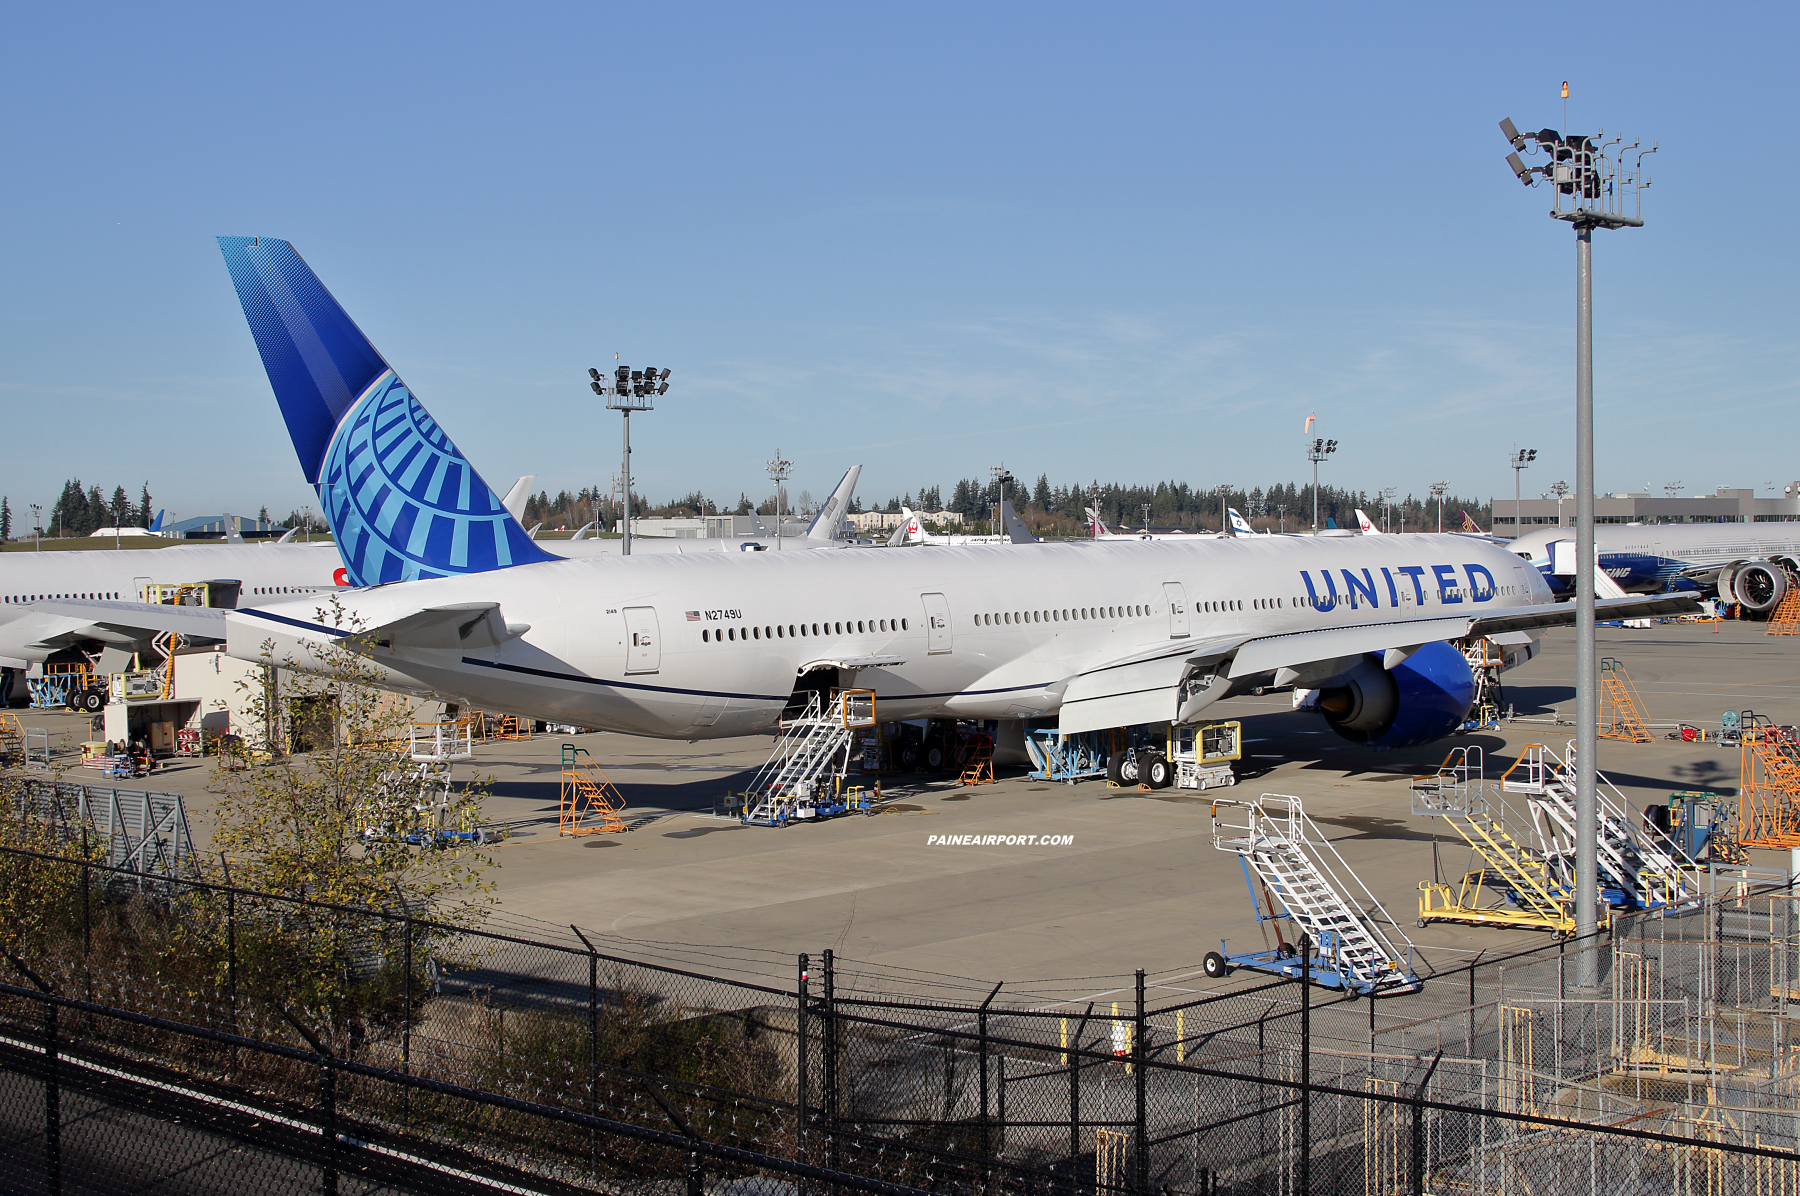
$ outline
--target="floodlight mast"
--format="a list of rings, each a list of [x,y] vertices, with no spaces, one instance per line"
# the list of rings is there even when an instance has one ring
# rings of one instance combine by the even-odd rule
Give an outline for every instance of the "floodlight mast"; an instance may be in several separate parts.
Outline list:
[[[590,385],[594,393],[607,398],[606,409],[620,411],[623,417],[622,512],[622,555],[629,556],[631,549],[631,453],[629,433],[629,417],[632,411],[653,411],[653,397],[666,393],[671,370],[649,367],[638,372],[622,365],[616,367],[611,376],[612,386],[604,385],[605,380],[598,369],[589,367]]]
[[[766,471],[775,486],[775,547],[779,552],[781,544],[783,483],[791,476],[792,461],[783,458],[778,447],[774,458],[766,462]]]
[[[1443,504],[1448,485],[1447,481],[1439,481],[1430,484],[1429,492],[1431,496],[1437,500],[1438,508],[1438,524],[1437,529],[1440,534],[1443,530]]]
[[[1313,439],[1308,447],[1307,454],[1313,465],[1314,484],[1313,489],[1313,534],[1317,536],[1319,529],[1319,463],[1329,457],[1337,449],[1338,441],[1322,439]]]
[[[1509,456],[1509,465],[1515,473],[1515,540],[1522,535],[1521,506],[1521,484],[1522,470],[1535,460],[1537,449],[1520,449],[1515,446],[1515,451]]]
[[[1595,517],[1593,421],[1591,231],[1642,226],[1641,194],[1651,181],[1644,173],[1643,159],[1659,147],[1655,142],[1647,151],[1636,141],[1626,146],[1620,138],[1565,134],[1549,129],[1521,134],[1508,118],[1499,127],[1513,150],[1505,161],[1522,184],[1535,187],[1540,180],[1552,186],[1552,218],[1569,222],[1576,232],[1577,311],[1576,364],[1577,723],[1576,916],[1578,936],[1589,937],[1599,930],[1598,909],[1596,763],[1598,731]],[[1599,985],[1598,954],[1590,949],[1578,954],[1576,984],[1591,990]],[[1547,158],[1542,165],[1528,166],[1520,155],[1541,153]]]

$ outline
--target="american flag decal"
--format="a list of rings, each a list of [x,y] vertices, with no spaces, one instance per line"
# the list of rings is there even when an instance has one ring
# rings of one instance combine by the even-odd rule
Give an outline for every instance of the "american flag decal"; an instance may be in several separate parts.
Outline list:
[[[703,620],[700,611],[690,611],[685,612],[687,621],[693,622]]]

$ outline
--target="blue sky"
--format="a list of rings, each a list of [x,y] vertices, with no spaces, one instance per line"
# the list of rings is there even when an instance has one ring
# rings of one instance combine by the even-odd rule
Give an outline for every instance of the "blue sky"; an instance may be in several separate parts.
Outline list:
[[[1614,14],[1576,49],[1568,6],[431,6],[427,5],[21,7],[8,15],[0,234],[0,396],[6,492],[14,505],[52,501],[64,478],[152,485],[160,504],[186,512],[296,507],[309,499],[212,236],[280,235],[295,245],[497,490],[529,471],[548,489],[608,483],[617,469],[619,425],[584,388],[584,368],[621,360],[672,368],[670,395],[634,429],[636,476],[650,496],[766,494],[762,465],[777,447],[796,462],[793,488],[821,495],[857,460],[867,500],[1007,467],[1027,477],[1259,485],[1305,477],[1300,425],[1309,412],[1343,445],[1324,476],[1339,485],[1511,495],[1505,456],[1516,441],[1540,448],[1527,491],[1572,476],[1573,235],[1506,171],[1497,119],[1561,128],[1560,80],[1571,79],[1570,124],[1659,140],[1643,230],[1599,234],[1595,254],[1600,488],[1785,484],[1797,477],[1794,174],[1796,9],[1772,6],[1640,6]]]

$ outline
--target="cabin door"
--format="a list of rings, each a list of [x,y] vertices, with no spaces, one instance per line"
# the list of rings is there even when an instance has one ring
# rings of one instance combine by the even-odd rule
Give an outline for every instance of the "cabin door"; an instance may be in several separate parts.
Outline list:
[[[627,651],[626,674],[653,673],[659,671],[660,651],[659,645],[660,635],[655,609],[649,607],[627,607],[623,610],[627,634]]]
[[[1185,595],[1184,586],[1178,582],[1165,582],[1163,586],[1170,613],[1170,638],[1186,638],[1190,635],[1189,626],[1189,616]]]
[[[952,652],[953,641],[948,602],[942,593],[928,593],[921,596],[925,614],[928,634],[928,654],[946,654]]]

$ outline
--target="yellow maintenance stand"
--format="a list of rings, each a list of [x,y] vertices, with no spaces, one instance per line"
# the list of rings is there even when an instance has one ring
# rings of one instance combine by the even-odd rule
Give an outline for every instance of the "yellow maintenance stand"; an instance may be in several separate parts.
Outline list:
[[[1454,748],[1435,774],[1414,779],[1411,786],[1412,814],[1441,818],[1465,840],[1482,867],[1466,872],[1458,886],[1436,881],[1420,883],[1419,927],[1435,921],[1536,928],[1571,935],[1576,929],[1573,905],[1565,886],[1552,875],[1545,860],[1513,835],[1507,826],[1509,810],[1499,787],[1485,782],[1481,749],[1475,745]]]

